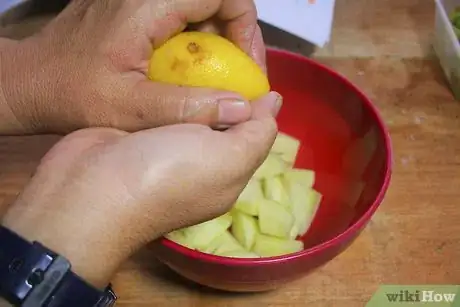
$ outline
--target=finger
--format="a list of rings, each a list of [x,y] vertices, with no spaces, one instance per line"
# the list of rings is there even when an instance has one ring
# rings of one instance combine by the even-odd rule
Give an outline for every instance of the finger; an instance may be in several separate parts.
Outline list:
[[[280,95],[276,92],[273,92],[254,102],[252,118],[248,121],[234,126],[222,133],[221,138],[223,137],[229,148],[227,153],[231,159],[232,167],[239,170],[243,174],[247,174],[249,169],[251,176],[266,158],[273,144],[277,134],[277,126],[275,117],[280,107],[282,99]]]
[[[257,25],[250,51],[250,55],[254,60],[262,69],[265,73],[267,73],[266,62],[266,48],[262,33],[261,28]]]
[[[269,94],[262,98],[256,101],[251,104],[252,109],[252,113],[251,118],[254,119],[260,119],[264,117],[276,117],[281,109],[283,100],[281,95],[276,92],[270,92]]]
[[[148,80],[139,82],[131,93],[127,93],[125,98],[133,108],[130,112],[133,114],[133,125],[137,125],[141,124],[145,127],[131,127],[135,130],[157,126],[181,123],[196,123],[214,127],[225,125],[231,126],[248,120],[251,116],[251,105],[239,95],[235,93],[205,88],[193,87],[186,87],[154,82]]]
[[[257,14],[255,5],[253,0],[178,0],[172,1],[168,0],[150,1],[150,6],[147,12],[153,17],[152,20],[148,20],[150,26],[147,29],[148,35],[156,48],[169,38],[184,29],[188,23],[197,23],[202,22],[216,15],[223,22],[225,30],[225,36],[232,41],[247,53],[253,55],[252,48],[254,37],[257,31]]]
[[[255,33],[248,53],[253,59],[262,69],[267,74],[266,63],[266,49],[265,44],[262,33],[261,29],[257,24]],[[189,26],[189,30],[203,32],[208,33],[212,33],[220,35],[226,35],[223,32],[221,23],[213,18],[208,20],[201,23],[195,24]]]
[[[224,0],[217,15],[222,21],[226,23],[226,31],[225,35],[248,53],[251,53],[251,48],[257,26],[257,11],[253,0],[241,0],[237,1],[233,0]]]
[[[222,35],[222,30],[218,22],[214,17],[210,19],[200,23],[190,25],[189,28],[193,31],[197,31],[207,33],[211,33],[219,35]]]

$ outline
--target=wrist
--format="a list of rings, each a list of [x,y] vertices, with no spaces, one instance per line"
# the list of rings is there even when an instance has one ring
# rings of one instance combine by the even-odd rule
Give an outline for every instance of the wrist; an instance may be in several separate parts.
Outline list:
[[[73,272],[88,283],[97,288],[102,290],[109,284],[111,279],[121,262],[117,255],[111,253],[111,250],[106,244],[94,245],[91,238],[84,238],[83,231],[77,232],[81,235],[75,237],[75,240],[66,235],[67,230],[60,227],[53,227],[53,225],[46,226],[40,225],[34,226],[26,225],[28,222],[17,219],[10,219],[7,214],[2,225],[15,233],[30,242],[38,242],[47,248],[64,257],[70,262]]]

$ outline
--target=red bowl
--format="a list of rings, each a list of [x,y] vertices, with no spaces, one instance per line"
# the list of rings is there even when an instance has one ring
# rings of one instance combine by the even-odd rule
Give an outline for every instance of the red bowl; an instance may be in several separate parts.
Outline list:
[[[222,290],[244,292],[251,292],[271,290],[305,276],[332,259],[348,247],[364,228],[381,203],[387,190],[391,176],[392,152],[389,134],[377,110],[369,99],[358,89],[345,78],[330,69],[307,58],[283,51],[269,50],[267,56],[269,78],[273,89],[279,92],[284,98],[284,104],[278,117],[280,131],[300,139],[302,143],[295,167],[314,169],[317,174],[315,188],[323,194],[323,199],[316,217],[308,233],[302,238],[306,248],[301,252],[278,257],[255,259],[238,259],[209,255],[183,247],[167,239],[163,239],[156,247],[159,260],[181,275],[200,284]]]

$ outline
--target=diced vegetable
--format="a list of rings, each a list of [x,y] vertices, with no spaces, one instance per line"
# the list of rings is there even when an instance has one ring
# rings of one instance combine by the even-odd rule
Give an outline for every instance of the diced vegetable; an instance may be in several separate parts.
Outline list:
[[[298,252],[304,248],[303,242],[297,238],[306,234],[315,216],[322,198],[321,194],[313,188],[315,181],[315,173],[311,170],[293,168],[300,145],[299,141],[285,134],[279,133],[269,155],[239,196],[231,211],[219,217],[203,223],[171,232],[165,236],[181,245],[207,253],[224,257],[245,258],[273,257]]]
[[[231,214],[227,213],[217,218],[195,225],[188,227],[183,230],[185,237],[187,241],[187,245],[196,249],[203,250],[207,248],[211,241],[223,233],[231,226],[232,222],[232,218]]]
[[[301,236],[305,234],[308,229],[308,227],[311,223],[311,216],[315,214],[320,201],[321,197],[319,193],[312,189],[307,189],[300,184],[294,182],[287,185],[291,202],[292,213],[295,219],[296,228],[298,232]]]
[[[181,230],[177,230],[172,232],[171,232],[166,235],[167,238],[177,243],[189,248],[193,248],[193,247],[189,245],[188,241],[185,236],[184,232]]]
[[[286,184],[291,184],[296,183],[300,185],[305,189],[312,188],[315,181],[315,174],[312,170],[298,169],[290,169],[283,173],[283,178]]]
[[[304,227],[299,226],[299,233],[301,236],[305,235],[310,227],[317,212],[322,198],[321,194],[314,190],[310,190],[308,196],[308,200],[306,206],[307,210],[306,211],[306,217],[305,222],[302,226]]]
[[[278,155],[274,154],[269,154],[266,159],[258,169],[253,176],[253,177],[257,179],[261,179],[273,177],[281,174],[288,169],[288,166]]]
[[[245,213],[253,216],[257,216],[258,212],[259,202],[264,199],[264,196],[261,184],[259,180],[251,179],[243,191],[238,198],[234,207],[235,208]]]
[[[278,133],[278,134],[272,147],[271,152],[280,156],[282,160],[291,165],[293,165],[296,159],[296,157],[300,147],[300,141],[290,136],[283,133]]]
[[[456,7],[449,15],[449,18],[451,22],[454,32],[457,37],[457,39],[460,39],[460,7]]]
[[[233,210],[233,222],[231,231],[233,235],[242,246],[248,250],[251,250],[254,244],[256,237],[258,233],[258,227],[256,218],[250,216],[238,211],[239,210]]]
[[[283,184],[283,182],[280,176],[274,176],[276,177],[267,178],[263,180],[263,188],[264,194],[267,199],[275,201],[286,207],[290,207],[290,201],[289,196]]]
[[[266,199],[262,202],[260,206],[259,213],[259,228],[261,233],[281,238],[288,238],[290,234],[292,228],[294,224],[294,218],[290,210],[278,203],[274,201]]]
[[[261,257],[257,254],[243,250],[238,250],[236,251],[232,251],[220,254],[220,256],[238,258],[259,258]]]
[[[244,250],[244,247],[231,235],[229,231],[226,231],[220,235],[210,242],[206,249],[203,250],[203,252],[219,255],[219,254],[223,254],[234,251],[243,250]]]
[[[300,251],[304,248],[302,241],[281,239],[266,235],[260,234],[256,239],[255,245],[253,250],[257,254],[263,257],[271,257],[278,256],[286,254],[294,253]]]
[[[290,231],[289,238],[290,239],[295,239],[299,236],[300,232],[299,234],[299,228],[297,223],[295,221]]]

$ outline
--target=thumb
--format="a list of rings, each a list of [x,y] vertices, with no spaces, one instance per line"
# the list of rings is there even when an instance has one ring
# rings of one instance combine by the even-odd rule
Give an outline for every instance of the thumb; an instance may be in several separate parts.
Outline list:
[[[181,123],[194,123],[206,125],[211,127],[226,126],[230,126],[248,120],[251,116],[251,106],[246,100],[236,93],[205,88],[197,87],[187,87],[143,80],[138,83],[126,99],[128,98],[135,114],[141,114],[144,127],[139,128],[148,128]]]
[[[282,103],[282,98],[277,92],[272,92],[252,104],[253,109],[252,118],[244,123],[234,126],[223,132],[225,140],[228,144],[228,148],[233,149],[228,155],[232,157],[233,167],[245,174],[250,168],[254,173],[266,158],[275,140],[278,131],[275,117],[278,113]]]

